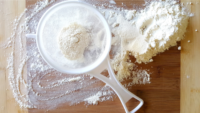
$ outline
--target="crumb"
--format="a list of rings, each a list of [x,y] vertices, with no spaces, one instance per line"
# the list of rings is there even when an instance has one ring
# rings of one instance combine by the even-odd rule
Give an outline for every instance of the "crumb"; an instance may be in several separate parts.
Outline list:
[[[119,23],[115,23],[111,26],[114,27],[120,26],[119,25]]]
[[[93,79],[93,76],[90,76],[90,79]]]
[[[179,45],[178,50],[181,50],[181,46],[180,47]]]

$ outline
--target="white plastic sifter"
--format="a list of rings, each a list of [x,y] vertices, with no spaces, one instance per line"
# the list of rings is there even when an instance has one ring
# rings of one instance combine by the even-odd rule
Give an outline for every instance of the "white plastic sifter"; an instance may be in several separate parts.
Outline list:
[[[125,103],[132,98],[136,99],[140,102],[136,108],[129,112],[133,113],[136,112],[143,104],[143,100],[130,92],[122,86],[120,82],[116,78],[114,73],[111,67],[110,62],[109,54],[111,46],[111,32],[109,26],[106,21],[104,17],[92,6],[84,2],[80,1],[65,1],[57,4],[48,9],[44,14],[40,20],[37,29],[36,34],[27,34],[26,37],[29,38],[36,38],[37,45],[43,59],[51,66],[57,70],[64,73],[73,74],[81,74],[86,73],[90,75],[94,76],[104,82],[114,90],[118,96],[126,112],[129,113]],[[92,51],[89,49],[84,52],[85,62],[72,62],[67,60],[62,54],[59,49],[57,41],[57,37],[60,30],[67,25],[72,22],[76,22],[86,27],[87,29],[92,30],[93,34],[91,37],[91,45],[96,45],[93,43],[94,39],[102,43],[101,47],[96,49],[92,49]],[[108,78],[100,74],[100,73],[106,69],[107,69],[109,73],[110,77]]]

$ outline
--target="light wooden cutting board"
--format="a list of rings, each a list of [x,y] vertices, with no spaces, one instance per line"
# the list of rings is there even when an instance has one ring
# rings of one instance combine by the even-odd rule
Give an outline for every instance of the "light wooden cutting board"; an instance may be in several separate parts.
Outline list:
[[[200,32],[194,32],[196,29],[200,31],[200,0],[182,0],[181,2],[186,5],[188,2],[192,2],[192,5],[187,5],[188,9],[190,9],[194,16],[190,18],[188,28],[185,39],[181,43],[182,48],[181,52],[176,49],[179,46],[173,47],[169,50],[154,57],[154,62],[147,65],[138,65],[144,69],[148,69],[152,72],[151,79],[151,84],[143,85],[138,85],[134,86],[129,90],[131,91],[139,96],[144,99],[144,106],[137,113],[180,113],[200,113],[200,48]],[[11,92],[7,77],[8,77],[8,73],[6,69],[7,64],[6,61],[5,53],[9,53],[9,49],[0,48],[0,113],[42,113],[47,110],[27,109],[21,109],[15,101]],[[2,43],[9,37],[11,32],[11,28],[10,24],[17,15],[18,17],[25,7],[36,2],[38,0],[0,0],[0,43]],[[112,101],[101,102],[98,106],[92,106],[86,107],[83,103],[76,106],[69,106],[64,104],[60,106],[56,109],[48,112],[57,113],[73,113],[84,112],[88,113],[92,112],[99,113],[103,112],[108,113],[123,113],[124,110],[118,98],[116,98]],[[122,2],[130,7],[129,3],[141,4],[145,2],[141,0],[115,0],[118,6],[120,6]],[[129,108],[132,108],[138,103],[133,100],[127,104]],[[186,42],[190,39],[190,43]]]

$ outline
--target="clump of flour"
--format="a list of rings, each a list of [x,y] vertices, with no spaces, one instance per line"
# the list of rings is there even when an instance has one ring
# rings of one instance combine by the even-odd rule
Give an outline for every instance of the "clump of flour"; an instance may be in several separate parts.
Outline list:
[[[146,70],[139,70],[137,69],[137,65],[133,64],[129,57],[130,53],[131,52],[125,51],[127,52],[119,53],[118,53],[112,61],[111,63],[114,70],[118,72],[117,73],[116,76],[119,81],[121,82],[125,80],[126,79],[132,79],[132,82],[130,82],[129,86],[131,86],[131,84],[143,84],[150,83],[150,76],[147,72]]]
[[[117,31],[119,34],[121,38],[122,42],[122,51],[130,51],[134,57],[135,57],[137,62],[140,63],[145,62],[143,63],[149,62],[152,57],[157,55],[158,53],[163,52],[171,47],[176,45],[178,41],[182,40],[188,24],[189,15],[190,14],[186,12],[184,8],[179,5],[176,1],[167,0],[165,1],[154,1],[149,4],[144,10],[142,10],[136,14],[137,16],[130,21],[130,16],[128,16],[127,21],[128,22],[124,22],[125,18],[121,17],[122,18],[118,18],[119,26]],[[128,25],[125,29],[123,25]],[[128,11],[127,15],[130,15]]]
[[[123,81],[124,77],[125,78],[131,77],[130,76],[133,70],[134,65],[135,64],[131,62],[129,58],[128,52],[125,52],[121,54],[119,53],[115,56],[114,61],[113,59],[111,63],[112,65],[114,70],[118,71],[116,76],[119,81]]]
[[[70,60],[75,60],[79,59],[83,57],[84,50],[85,50],[89,43],[89,34],[86,29],[82,26],[76,23],[73,23],[68,26],[63,28],[60,33],[58,37],[58,43],[61,51],[64,55],[64,56]]]
[[[178,41],[182,40],[188,24],[188,20],[191,15],[191,14],[187,12],[185,8],[178,3],[177,1],[172,0],[166,0],[162,1],[152,1],[146,5],[145,9],[139,11],[133,10],[125,10],[121,9],[113,10],[104,9],[100,8],[101,11],[102,9],[102,14],[104,14],[108,20],[108,22],[111,26],[111,30],[114,35],[113,39],[117,40],[121,40],[119,41],[114,41],[116,42],[120,42],[119,47],[121,50],[121,52],[125,51],[129,51],[135,57],[137,62],[140,63],[145,63],[149,62],[152,57],[157,55],[158,53],[163,52],[171,47],[176,45]],[[110,15],[109,12],[113,12]]]

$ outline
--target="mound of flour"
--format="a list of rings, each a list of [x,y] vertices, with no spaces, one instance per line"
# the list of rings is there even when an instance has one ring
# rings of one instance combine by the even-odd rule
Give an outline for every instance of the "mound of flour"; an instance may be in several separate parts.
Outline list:
[[[122,81],[133,76],[132,84],[143,83],[150,83],[150,79],[149,74],[145,72],[142,74],[134,74],[138,71],[134,71],[135,64],[129,60],[129,54],[135,57],[137,63],[144,63],[153,62],[152,57],[157,55],[158,53],[163,52],[171,47],[176,45],[178,41],[182,40],[188,24],[188,20],[192,13],[187,12],[185,8],[176,1],[172,0],[164,0],[162,1],[152,1],[149,3],[145,3],[146,7],[140,11],[135,9],[131,10],[121,9],[111,10],[105,9],[107,10],[100,9],[103,15],[107,18],[108,22],[111,27],[111,29],[113,36],[112,40],[112,44],[115,48],[116,53],[112,62],[112,67],[117,73],[116,77],[117,77],[119,81]],[[137,81],[141,76],[139,75],[143,75],[143,82]],[[142,72],[141,70],[137,72]]]
[[[157,55],[158,53],[163,52],[171,47],[176,45],[178,41],[182,40],[188,24],[189,15],[185,10],[184,8],[179,5],[176,1],[167,0],[165,1],[159,1],[151,2],[145,9],[140,11],[135,14],[135,11],[130,11],[126,12],[127,16],[125,17],[119,15],[116,22],[120,25],[119,26],[116,30],[120,37],[121,37],[121,41],[122,51],[130,51],[134,56],[139,64],[140,63],[144,62],[145,63],[149,62],[152,57]]]
[[[83,57],[84,50],[85,50],[89,43],[89,33],[87,33],[87,30],[82,26],[76,23],[73,23],[68,26],[63,28],[60,33],[58,37],[58,43],[61,51],[64,55],[64,56],[70,60],[75,60],[79,59]]]

